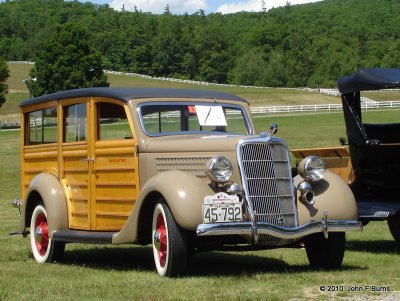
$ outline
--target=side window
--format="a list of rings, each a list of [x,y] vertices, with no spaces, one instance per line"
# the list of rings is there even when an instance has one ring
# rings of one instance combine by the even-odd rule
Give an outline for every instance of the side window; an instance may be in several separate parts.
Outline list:
[[[131,139],[132,135],[128,120],[125,111],[124,107],[116,104],[103,102],[97,103],[98,125],[98,140],[108,140]]]
[[[57,108],[50,108],[27,113],[26,118],[26,130],[27,128],[26,137],[26,145],[30,145],[52,143],[57,143]]]
[[[76,104],[64,108],[64,142],[73,142],[86,141],[87,135],[87,108],[86,104]]]

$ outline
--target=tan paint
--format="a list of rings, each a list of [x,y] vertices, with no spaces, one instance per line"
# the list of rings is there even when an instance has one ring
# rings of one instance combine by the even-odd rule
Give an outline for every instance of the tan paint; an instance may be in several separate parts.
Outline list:
[[[56,176],[45,173],[40,173],[33,178],[27,191],[27,199],[25,199],[23,209],[22,207],[21,231],[24,231],[28,225],[25,224],[25,220],[27,203],[30,193],[35,191],[39,193],[47,211],[48,220],[49,235],[51,239],[54,231],[61,229],[68,229],[68,221],[67,206],[64,191],[60,184],[60,183]]]
[[[184,171],[189,175],[195,175],[203,181],[207,183],[211,183],[209,179],[206,175],[207,164],[210,159],[216,156],[223,156],[227,158],[231,161],[233,170],[232,173],[231,181],[241,185],[241,181],[237,161],[235,147],[232,147],[234,151],[226,152],[209,152],[211,151],[203,152],[182,152],[168,153],[164,152],[156,153],[141,153],[139,156],[139,165],[141,184],[142,186],[154,176],[161,172],[176,170]],[[176,142],[171,142],[174,144],[180,149],[180,144]],[[165,163],[168,166],[169,170],[161,165]],[[191,164],[192,161],[195,164]]]
[[[326,209],[328,212],[328,220],[357,220],[357,208],[355,199],[348,185],[343,180],[341,177],[327,170],[325,177],[321,181],[311,184],[316,194],[315,204],[313,206],[309,205],[305,205],[300,201],[297,202],[298,206],[298,212],[299,224],[302,225],[312,221],[321,221]],[[296,188],[300,182],[305,181],[299,176],[294,177],[294,184]],[[298,192],[297,196],[299,201],[300,192]]]

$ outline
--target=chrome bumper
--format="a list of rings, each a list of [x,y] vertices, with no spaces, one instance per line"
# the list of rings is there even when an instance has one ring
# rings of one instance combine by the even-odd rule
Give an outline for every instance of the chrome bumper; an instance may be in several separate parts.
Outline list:
[[[351,230],[362,231],[362,226],[361,222],[353,220],[321,220],[323,221],[313,222],[293,228],[286,228],[263,222],[256,223],[256,226],[250,222],[224,223],[204,224],[198,225],[196,232],[198,236],[230,235],[249,235],[253,237],[253,243],[257,243],[259,234],[264,234],[285,239],[298,239],[314,233],[323,233],[327,236],[329,232],[343,232]]]

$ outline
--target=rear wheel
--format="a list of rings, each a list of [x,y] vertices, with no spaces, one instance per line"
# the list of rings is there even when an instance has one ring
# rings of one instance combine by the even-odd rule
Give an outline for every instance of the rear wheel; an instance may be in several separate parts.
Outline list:
[[[154,258],[157,271],[160,276],[176,277],[185,273],[187,262],[187,236],[186,231],[178,226],[175,221],[169,208],[165,202],[162,199],[155,207],[153,215],[152,230],[152,241]]]
[[[389,229],[392,235],[396,242],[400,243],[400,214],[398,214],[394,216],[389,218],[387,222],[388,222]]]
[[[40,204],[35,207],[31,218],[30,229],[31,235],[30,233],[31,246],[32,252],[35,259],[38,263],[43,263],[47,262],[60,261],[64,255],[65,244],[60,242],[54,242],[49,236],[47,217],[47,212],[43,204]]]
[[[331,232],[326,239],[322,233],[317,233],[309,236],[305,242],[305,246],[308,259],[310,264],[312,268],[336,269],[340,267],[344,258],[345,246],[346,241],[344,232]]]

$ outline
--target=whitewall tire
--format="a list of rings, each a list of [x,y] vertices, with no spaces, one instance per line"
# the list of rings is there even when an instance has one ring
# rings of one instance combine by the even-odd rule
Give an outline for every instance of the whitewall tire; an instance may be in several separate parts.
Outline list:
[[[65,244],[60,242],[54,242],[50,239],[47,219],[47,212],[43,204],[40,204],[35,207],[31,217],[30,230],[30,234],[31,248],[33,256],[38,263],[43,263],[48,262],[57,261],[61,260],[64,252]]]
[[[175,221],[169,208],[163,199],[160,202],[156,204],[153,215],[152,226],[152,245],[155,264],[157,271],[160,276],[174,277],[179,276],[184,274],[187,266],[187,246],[186,231],[178,226]]]

